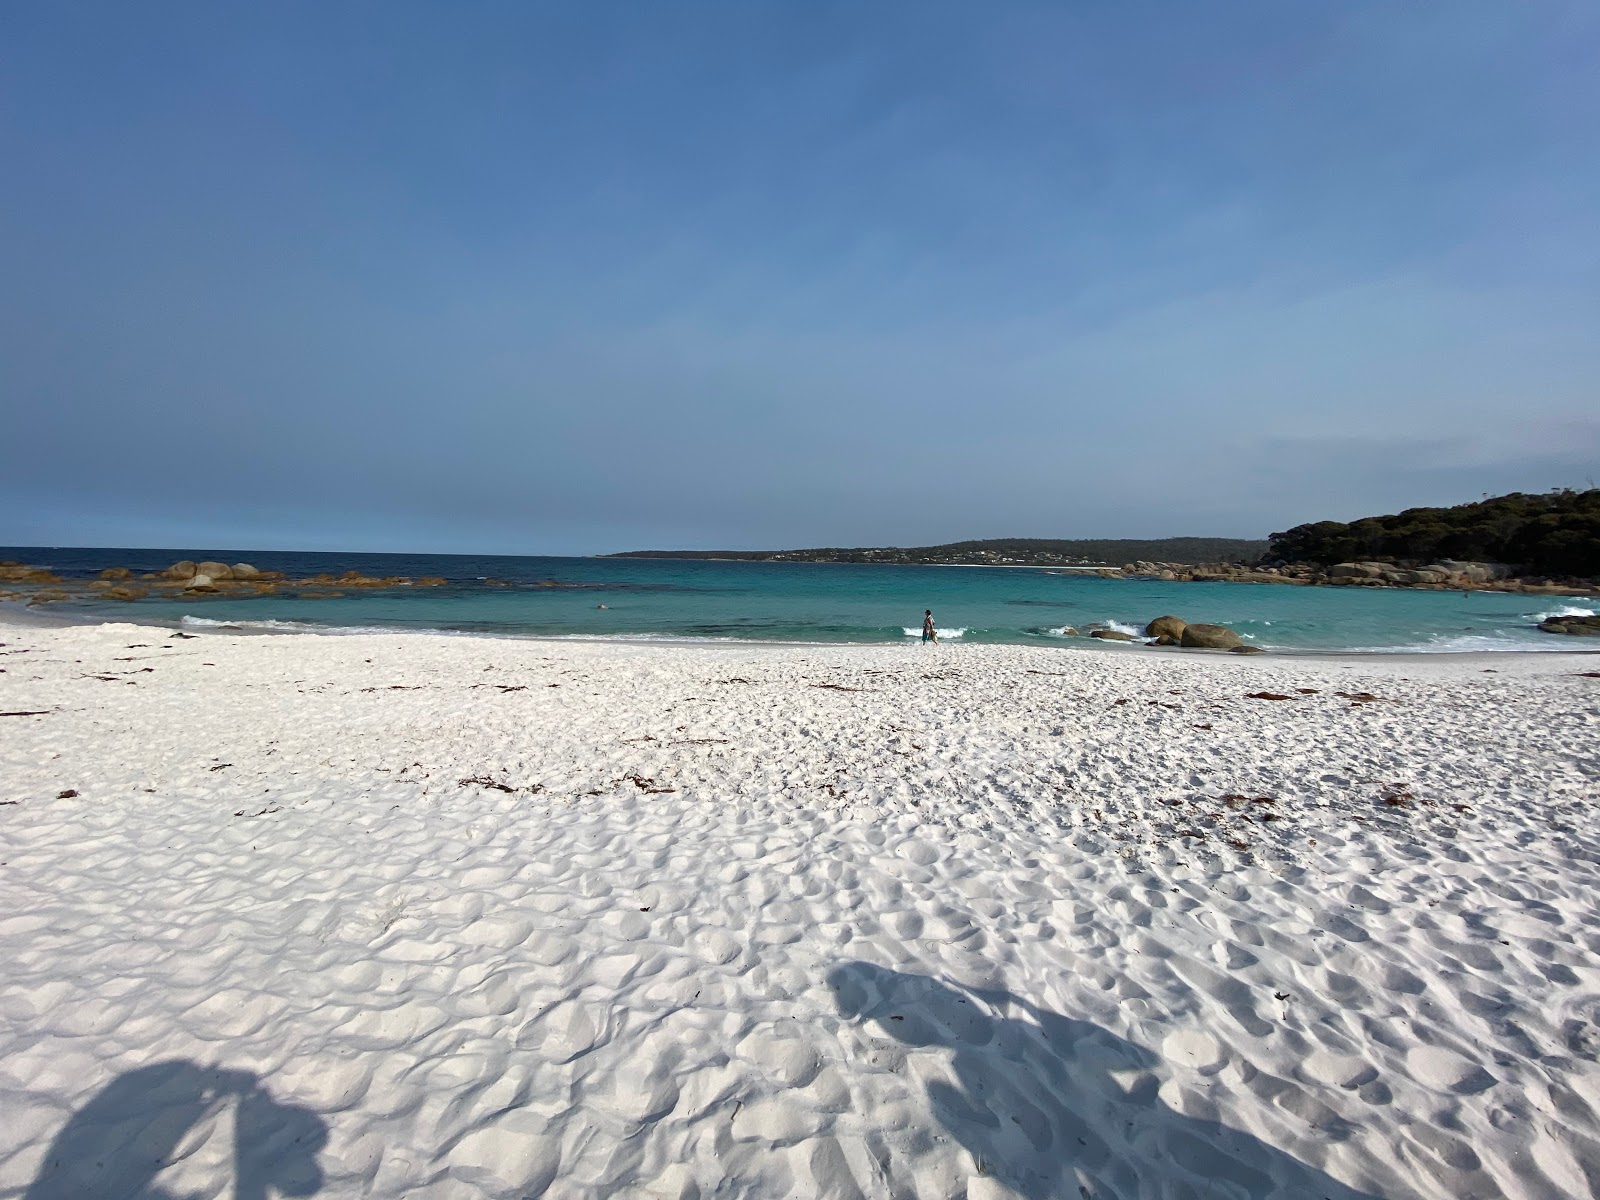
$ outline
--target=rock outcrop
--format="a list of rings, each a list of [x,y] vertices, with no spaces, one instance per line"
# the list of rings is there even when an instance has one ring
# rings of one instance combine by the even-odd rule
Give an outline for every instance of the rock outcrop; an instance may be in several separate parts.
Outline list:
[[[1511,567],[1504,564],[1443,559],[1436,562],[1405,564],[1364,560],[1341,563],[1326,567],[1306,562],[1256,568],[1234,563],[1183,564],[1138,561],[1123,565],[1120,577],[1187,582],[1244,582],[1306,586],[1315,585],[1385,587],[1414,587],[1441,590],[1484,590],[1555,595],[1595,595],[1594,581],[1515,578]]]
[[[1147,637],[1157,638],[1164,636],[1180,639],[1187,624],[1183,619],[1170,615],[1163,615],[1149,622],[1146,626],[1144,632]]]
[[[1242,640],[1236,631],[1224,626],[1203,623],[1186,625],[1181,636],[1181,645],[1186,648],[1198,648],[1231,650],[1242,645]]]
[[[1119,630],[1109,629],[1094,629],[1089,632],[1089,637],[1104,640],[1111,640],[1123,642],[1131,642],[1136,640],[1134,636]]]

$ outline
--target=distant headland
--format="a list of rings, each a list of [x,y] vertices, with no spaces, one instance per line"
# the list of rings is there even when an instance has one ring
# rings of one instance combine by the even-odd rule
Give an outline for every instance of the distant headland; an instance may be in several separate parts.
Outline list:
[[[623,552],[602,557],[794,562],[878,563],[902,565],[1017,566],[1109,568],[1141,560],[1186,564],[1218,562],[1254,564],[1270,550],[1268,540],[1200,537],[1176,537],[1163,539],[1064,539],[1018,538],[971,540],[924,547],[836,547],[767,551],[679,550],[646,550]]]

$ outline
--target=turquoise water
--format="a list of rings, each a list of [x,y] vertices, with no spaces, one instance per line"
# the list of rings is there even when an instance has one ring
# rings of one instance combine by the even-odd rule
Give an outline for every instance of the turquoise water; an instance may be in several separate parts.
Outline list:
[[[296,576],[356,569],[372,575],[443,575],[452,581],[448,587],[378,592],[353,591],[338,599],[192,597],[57,605],[51,611],[112,619],[316,631],[380,628],[553,636],[775,640],[823,642],[900,642],[919,632],[923,608],[932,608],[944,640],[971,643],[1067,644],[1062,627],[1101,624],[1133,632],[1161,613],[1231,626],[1256,645],[1275,650],[1411,651],[1588,649],[1590,645],[1533,629],[1543,613],[1600,609],[1594,599],[1380,589],[1305,588],[1273,585],[1116,580],[1011,569],[559,558],[290,554],[237,551],[111,550],[0,548],[0,557],[51,565],[67,575],[85,577],[110,564],[157,571],[179,557],[247,561]],[[484,577],[509,581],[511,587],[486,587]],[[552,579],[566,586],[535,586]]]

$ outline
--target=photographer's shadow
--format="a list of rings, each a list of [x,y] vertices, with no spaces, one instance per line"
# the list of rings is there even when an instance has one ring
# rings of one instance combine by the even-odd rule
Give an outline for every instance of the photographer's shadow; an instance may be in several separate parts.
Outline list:
[[[67,1122],[50,1146],[40,1171],[24,1196],[28,1200],[195,1200],[194,1194],[168,1191],[157,1177],[185,1153],[186,1139],[233,1104],[232,1191],[208,1191],[202,1195],[231,1195],[240,1200],[266,1200],[270,1195],[309,1196],[321,1190],[323,1177],[317,1156],[329,1138],[326,1123],[309,1109],[276,1101],[252,1072],[211,1067],[178,1058],[124,1073],[105,1087]]]
[[[1251,1134],[1173,1111],[1157,1095],[1154,1054],[1093,1024],[1045,1011],[1010,993],[996,990],[960,990],[939,980],[850,961],[829,971],[828,981],[842,1016],[866,1021],[905,1046],[951,1049],[954,1083],[930,1083],[927,1095],[940,1122],[971,1154],[979,1170],[1031,1200],[1160,1198],[1171,1200],[1381,1200],[1376,1195],[1350,1187]]]

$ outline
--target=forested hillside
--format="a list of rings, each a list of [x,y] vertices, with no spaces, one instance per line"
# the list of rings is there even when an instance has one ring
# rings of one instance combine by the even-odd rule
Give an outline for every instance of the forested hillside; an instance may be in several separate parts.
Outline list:
[[[1527,574],[1584,577],[1600,576],[1600,488],[1582,490],[1560,489],[1542,494],[1515,493],[1446,508],[1412,508],[1396,514],[1363,518],[1349,523],[1327,521],[1305,524],[1271,535],[1270,558],[1281,562],[1335,563],[1368,560],[1419,562],[1449,559],[1506,563]]]

